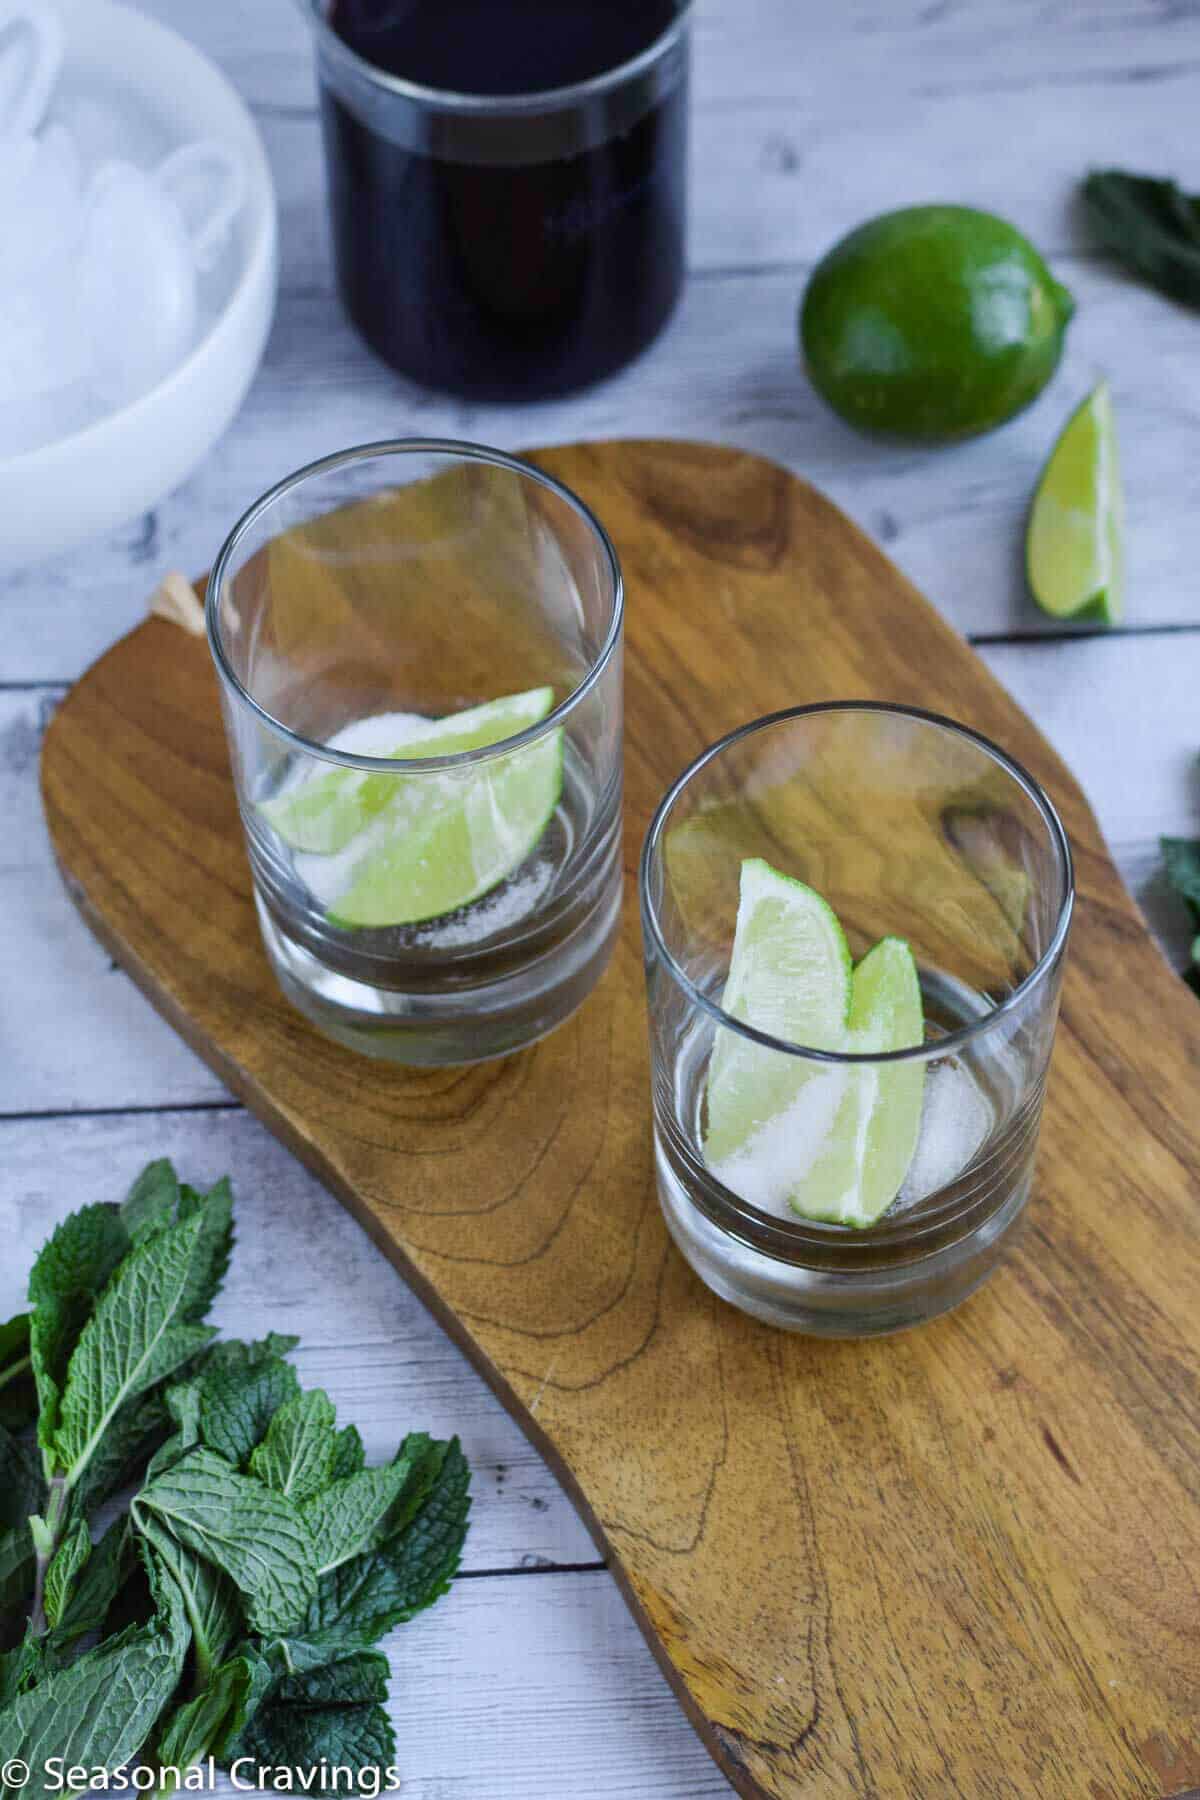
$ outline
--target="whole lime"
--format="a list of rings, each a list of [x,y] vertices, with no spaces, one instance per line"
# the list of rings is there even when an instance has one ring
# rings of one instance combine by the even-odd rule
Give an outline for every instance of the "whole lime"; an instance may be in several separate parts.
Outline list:
[[[801,310],[801,341],[810,376],[819,393],[840,416],[859,429],[930,442],[950,441],[983,433],[1009,420],[1035,400],[1056,369],[1075,304],[1032,245],[1012,225],[992,214],[956,205],[921,205],[884,214],[848,234],[825,256],[809,280]]]

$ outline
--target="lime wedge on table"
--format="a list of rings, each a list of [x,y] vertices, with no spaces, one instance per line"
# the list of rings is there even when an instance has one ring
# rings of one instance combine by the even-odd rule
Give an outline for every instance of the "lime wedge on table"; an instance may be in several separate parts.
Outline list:
[[[291,848],[325,855],[339,852],[408,787],[410,791],[418,784],[394,776],[334,767],[313,775],[258,807],[264,818]],[[436,721],[431,720],[398,743],[387,743],[371,754],[393,761],[454,755],[486,748],[515,736],[544,719],[554,706],[554,689],[546,687],[499,699]]]
[[[734,1191],[768,1211],[790,1210],[813,1219],[865,1227],[878,1219],[898,1195],[918,1143],[923,1095],[924,1064],[880,1068],[806,1062],[718,1029],[709,1066],[705,1158],[715,1174]],[[865,1055],[912,1047],[924,1041],[923,1009],[915,962],[907,943],[885,938],[853,969],[844,933],[832,909],[812,890],[752,858],[742,864],[740,901],[730,971],[722,1001],[725,1012],[774,1036],[810,1048]]]
[[[923,1062],[849,1068],[841,1104],[826,1143],[788,1199],[793,1211],[804,1217],[861,1227],[875,1223],[896,1199],[916,1151],[921,1121],[926,1066]],[[882,940],[860,962],[853,974],[847,1050],[858,1054],[883,1053],[913,1047],[924,1042],[923,1006],[915,962],[907,942],[893,937]]]
[[[849,1015],[852,962],[844,934],[832,909],[810,888],[777,872],[759,858],[742,862],[739,904],[730,969],[722,999],[723,1009],[737,1019],[784,1041],[816,1049],[842,1049]],[[744,1191],[737,1178],[745,1157],[770,1158],[776,1146],[763,1140],[774,1137],[811,1082],[821,1082],[826,1069],[751,1042],[727,1029],[717,1028],[708,1074],[705,1156],[711,1168],[737,1192]]]
[[[1034,501],[1025,544],[1029,585],[1040,608],[1053,617],[1081,621],[1092,619],[1111,625],[1122,618],[1124,581],[1123,536],[1124,511],[1113,408],[1107,383],[1101,383],[1068,421],[1043,472]]]
[[[260,811],[297,853],[297,871],[325,904],[330,921],[348,927],[381,927],[416,924],[455,912],[493,890],[524,862],[542,837],[561,796],[563,773],[562,732],[554,730],[525,747],[475,766],[406,776],[333,769],[312,777],[263,805]],[[404,742],[380,752],[395,761],[452,754],[497,744],[545,717],[553,705],[552,689],[507,698],[421,727]]]

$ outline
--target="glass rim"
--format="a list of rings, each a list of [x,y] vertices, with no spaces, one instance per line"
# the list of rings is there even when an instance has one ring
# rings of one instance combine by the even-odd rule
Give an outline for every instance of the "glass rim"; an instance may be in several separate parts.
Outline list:
[[[1074,864],[1069,840],[1058,811],[1034,777],[1016,760],[986,736],[940,713],[896,703],[853,700],[815,703],[780,710],[740,726],[701,752],[680,774],[662,797],[647,830],[639,862],[639,890],[644,927],[673,979],[691,1001],[719,1025],[749,1042],[805,1061],[834,1066],[866,1067],[935,1060],[980,1038],[1020,1007],[1057,964],[1069,935],[1076,894]],[[668,946],[650,890],[650,865],[658,856],[667,817],[686,787],[707,765],[736,744],[761,731],[802,718],[855,711],[910,719],[948,732],[980,748],[1015,781],[1039,811],[1057,852],[1062,878],[1062,892],[1055,929],[1045,950],[1015,989],[987,1013],[939,1039],[891,1052],[855,1053],[823,1050],[777,1038],[732,1016],[706,994],[691,979]]]
[[[317,760],[368,774],[422,773],[478,766],[531,744],[562,725],[602,679],[620,643],[624,616],[624,582],[615,547],[597,516],[572,490],[528,461],[482,445],[458,440],[413,438],[375,441],[321,457],[281,479],[251,504],[229,532],[208,576],[205,598],[205,624],[210,651],[223,681],[257,718],[292,747]],[[565,502],[588,528],[598,544],[612,581],[612,611],[605,638],[586,675],[546,717],[519,733],[483,748],[434,757],[379,758],[336,749],[293,730],[268,711],[253,695],[232,668],[219,630],[219,600],[233,557],[246,534],[274,504],[308,480],[357,463],[418,454],[447,457],[502,469],[532,481]]]
[[[695,0],[679,0],[677,13],[670,25],[642,51],[626,61],[585,80],[563,86],[506,95],[493,95],[435,87],[390,74],[357,53],[338,36],[325,16],[321,0],[299,0],[315,29],[320,45],[339,61],[379,90],[423,108],[452,114],[499,117],[565,109],[598,97],[651,70],[686,30]]]

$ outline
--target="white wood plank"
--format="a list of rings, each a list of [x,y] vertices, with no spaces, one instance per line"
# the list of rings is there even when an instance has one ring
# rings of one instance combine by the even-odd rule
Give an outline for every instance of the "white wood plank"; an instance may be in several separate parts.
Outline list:
[[[427,1428],[439,1436],[460,1435],[474,1471],[475,1504],[464,1567],[474,1571],[597,1561],[596,1548],[551,1473],[443,1331],[341,1206],[248,1114],[235,1112],[0,1122],[0,1213],[5,1237],[0,1269],[0,1319],[20,1310],[29,1267],[44,1240],[67,1213],[92,1200],[120,1199],[147,1160],[168,1154],[184,1179],[203,1184],[229,1172],[235,1186],[238,1241],[226,1285],[210,1316],[227,1335],[260,1336],[268,1330],[296,1333],[302,1340],[294,1359],[303,1383],[327,1388],[343,1422],[358,1423],[371,1460],[388,1459],[407,1429]]]
[[[1194,86],[1186,61],[1165,69],[1148,105],[1146,83],[1113,80],[1098,103],[1093,79],[1065,80],[1049,102],[1045,88],[1009,84],[988,95],[984,117],[976,84],[930,83],[930,46],[909,30],[885,70],[868,61],[853,105],[846,105],[846,89],[805,47],[807,23],[795,9],[775,32],[782,42],[769,97],[741,94],[729,73],[728,58],[703,14],[698,35],[689,256],[695,272],[810,263],[851,226],[882,210],[924,199],[956,199],[1010,216],[1045,252],[1077,252],[1089,243],[1073,202],[1081,175],[1092,165],[1128,166],[1200,176],[1200,159],[1188,150]],[[302,284],[326,263],[323,172],[314,78],[301,41],[295,79],[282,49],[267,63],[259,51],[252,67],[230,46],[220,59],[256,106],[273,162],[284,218],[283,245],[287,277]],[[197,39],[194,18],[175,4],[157,7],[161,17]],[[1193,55],[1200,56],[1200,23],[1187,25]],[[1108,45],[1114,74],[1120,73],[1118,45]],[[294,6],[287,0],[287,36],[294,32]],[[281,83],[287,99],[270,98]]]
[[[733,1793],[686,1721],[606,1571],[583,1576],[550,1575],[458,1582],[443,1603],[384,1643],[392,1661],[391,1701],[405,1800],[712,1800]]]
[[[1162,876],[1159,835],[1200,836],[1200,713],[1195,702],[1200,669],[1200,634],[1139,637],[1093,638],[1074,642],[987,647],[982,653],[989,666],[1033,718],[1082,781],[1128,886],[1140,903],[1175,966],[1182,966],[1193,934],[1185,908],[1169,891]]]
[[[698,99],[761,101],[782,96],[819,108],[867,119],[874,96],[905,87],[935,97],[949,89],[994,98],[1021,88],[1057,97],[1079,85],[1101,90],[1100,109],[1125,85],[1149,92],[1148,124],[1159,87],[1193,71],[1199,59],[1195,10],[1186,4],[1165,5],[1152,0],[1092,0],[1083,8],[1073,0],[972,0],[969,5],[926,0],[858,0],[831,8],[788,0],[697,0],[696,25]],[[181,31],[227,68],[251,101],[296,109],[312,103],[311,50],[302,12],[309,0],[257,0],[252,8],[233,0],[210,0],[201,8],[186,0],[145,0],[144,9]]]
[[[0,693],[0,1113],[129,1105],[192,1103],[227,1098],[225,1090],[115,967],[80,920],[55,868],[42,817],[36,774],[41,737],[57,695],[46,690],[30,693]]]
[[[388,1707],[397,1733],[396,1764],[404,1800],[718,1800],[733,1793],[692,1730],[650,1655],[607,1572],[458,1581],[439,1605],[383,1642],[393,1668]],[[226,1777],[218,1777],[214,1792],[225,1797],[237,1791]],[[239,1769],[239,1782],[251,1781],[253,1769]]]

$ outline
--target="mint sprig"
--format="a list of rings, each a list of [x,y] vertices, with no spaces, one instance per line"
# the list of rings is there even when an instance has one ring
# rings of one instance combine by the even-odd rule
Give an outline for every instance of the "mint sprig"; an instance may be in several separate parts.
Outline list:
[[[25,1793],[49,1791],[46,1758],[113,1768],[131,1760],[188,1766],[249,1753],[276,1767],[278,1782],[327,1761],[370,1771],[392,1760],[395,1739],[383,1707],[389,1668],[372,1644],[444,1594],[459,1563],[470,1503],[468,1469],[459,1446],[413,1433],[390,1464],[369,1468],[355,1427],[338,1428],[333,1404],[322,1390],[304,1392],[287,1357],[297,1340],[272,1334],[258,1343],[216,1342],[203,1317],[221,1285],[233,1246],[232,1195],[227,1181],[204,1193],[182,1183],[164,1159],[144,1170],[123,1205],[88,1206],[62,1223],[34,1263],[29,1312],[0,1327],[0,1745],[34,1771]],[[97,1505],[128,1481],[136,1485],[128,1504],[96,1543],[89,1522]]]

